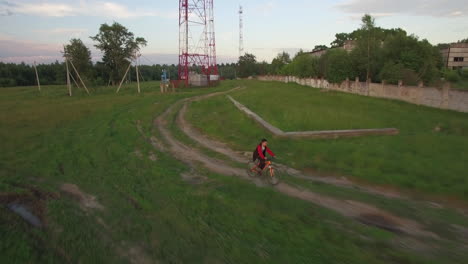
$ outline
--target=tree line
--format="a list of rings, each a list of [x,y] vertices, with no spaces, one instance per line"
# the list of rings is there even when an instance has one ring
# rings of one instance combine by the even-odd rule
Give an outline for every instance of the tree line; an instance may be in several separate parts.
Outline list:
[[[137,37],[124,26],[116,22],[112,24],[102,24],[97,34],[89,38],[95,42],[95,47],[103,53],[101,61],[93,63],[91,59],[91,52],[81,39],[73,38],[64,46],[63,55],[65,61],[69,61],[77,70],[82,78],[88,85],[92,86],[115,85],[119,83],[129,68],[128,73],[125,81],[129,82],[136,81],[136,75],[135,66],[129,66],[134,61],[140,60],[140,56],[139,52],[141,48],[147,45],[147,41],[141,37]],[[23,63],[17,64],[0,62],[0,87],[23,86],[36,85],[36,79],[33,66]],[[37,65],[38,74],[42,85],[57,85],[66,83],[66,67],[65,62],[56,62],[49,64],[41,64]],[[161,80],[162,71],[165,70],[170,79],[178,79],[178,66],[174,64],[168,65],[153,64],[155,65],[139,65],[139,71],[141,75],[140,81],[154,81]],[[236,78],[236,64],[222,64],[218,66],[220,74],[222,78],[231,79]],[[73,79],[78,80],[75,72],[71,71]],[[193,67],[194,71],[200,70]]]
[[[36,85],[36,79],[33,66],[23,63],[17,64],[0,62],[0,87],[29,86]],[[65,62],[56,62],[48,64],[39,64],[37,67],[41,85],[61,85],[66,84],[66,69]],[[93,63],[89,64],[85,67],[79,64],[75,66],[79,69],[80,75],[89,86],[99,86],[112,85],[109,82],[110,75],[102,62]],[[141,74],[140,81],[160,81],[163,69],[167,71],[167,76],[171,79],[178,79],[178,66],[174,64],[155,64],[153,65],[139,65],[138,67]],[[218,68],[220,76],[224,79],[235,79],[237,76],[237,63],[219,64]],[[136,82],[135,66],[131,66],[125,82]],[[84,67],[86,70],[82,71]]]
[[[129,68],[128,73],[125,81],[130,82],[136,80],[136,72],[134,66],[129,66],[133,61],[140,60],[140,56],[139,52],[141,48],[147,45],[147,41],[141,37],[137,37],[124,26],[116,22],[112,24],[102,24],[97,35],[89,37],[96,43],[93,45],[103,53],[102,60],[95,63],[92,62],[90,49],[85,45],[81,39],[71,39],[69,43],[64,46],[63,55],[64,59],[72,63],[86,83],[91,86],[114,85],[118,84]],[[36,80],[33,66],[23,63],[17,64],[0,62],[0,87],[21,86],[36,85]],[[66,84],[66,67],[65,62],[60,62],[56,61],[55,63],[37,65],[37,69],[40,79],[41,84],[46,85]],[[162,71],[165,70],[170,79],[178,79],[178,66],[174,64],[168,65],[163,65],[156,64],[152,65],[139,65],[140,80],[145,81],[161,80]],[[235,64],[222,64],[218,66],[222,77],[230,79],[236,78],[236,69]],[[74,80],[78,80],[75,72],[71,71]]]
[[[335,40],[329,45],[316,45],[312,51],[323,51],[322,56],[315,56],[310,52],[299,51],[293,58],[286,52],[279,53],[270,63],[264,62],[257,62],[254,54],[246,54],[239,58],[238,71],[240,77],[244,77],[269,74],[274,75],[287,75],[301,77],[309,77],[324,78],[331,82],[336,83],[343,82],[346,78],[353,79],[357,77],[363,81],[368,80],[374,82],[384,81],[395,84],[400,80],[409,85],[414,85],[422,81],[426,84],[434,84],[440,82],[442,78],[450,79],[455,74],[465,75],[465,73],[444,69],[440,50],[445,44],[434,46],[424,39],[420,40],[416,35],[410,35],[404,30],[400,28],[394,29],[386,29],[376,26],[374,18],[366,14],[362,19],[362,23],[360,28],[350,33],[339,33],[335,35]],[[347,41],[352,41],[354,47],[350,52],[341,48]],[[459,42],[468,42],[467,38]]]
[[[347,78],[380,82],[384,80],[389,83],[396,83],[401,80],[410,86],[422,81],[427,84],[437,83],[443,78],[450,80],[458,80],[467,73],[444,69],[440,50],[450,44],[431,45],[428,41],[409,34],[401,28],[393,29],[386,29],[376,26],[374,18],[368,14],[362,17],[361,27],[350,33],[338,33],[329,45],[316,45],[312,51],[323,51],[323,55],[316,56],[302,50],[292,57],[286,52],[279,53],[271,62],[257,62],[254,54],[246,54],[240,57],[238,63],[224,64],[217,65],[221,79],[245,78],[251,76],[271,74],[324,78],[333,83],[341,82]],[[90,52],[81,39],[72,39],[64,46],[63,55],[66,61],[71,61],[87,84],[92,86],[113,85],[118,84],[132,61],[138,60],[140,49],[148,44],[143,37],[137,37],[121,24],[115,22],[111,24],[102,24],[97,35],[89,37],[95,42],[95,47],[103,53],[102,60],[93,64]],[[36,84],[34,69],[25,63],[17,64],[0,62],[0,87],[13,86],[24,86]],[[66,71],[65,62],[57,62],[49,64],[41,64],[37,66],[41,85],[66,84]],[[173,65],[140,65],[139,69],[143,81],[160,80],[162,69],[166,70],[171,79],[178,79],[178,66]],[[126,81],[136,81],[135,68],[131,65]],[[354,46],[350,52],[341,48],[347,41],[352,41]],[[468,38],[459,42],[468,42]]]

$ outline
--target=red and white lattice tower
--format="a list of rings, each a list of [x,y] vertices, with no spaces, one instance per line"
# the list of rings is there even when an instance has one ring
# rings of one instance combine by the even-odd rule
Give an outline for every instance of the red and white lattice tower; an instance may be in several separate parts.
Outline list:
[[[188,86],[189,77],[189,73],[193,66],[200,68],[201,73],[212,79],[218,78],[218,72],[216,60],[216,49],[214,23],[213,0],[179,0],[179,79],[184,81]]]
[[[239,44],[239,57],[243,56],[244,54],[243,36],[243,9],[241,5],[239,8]]]

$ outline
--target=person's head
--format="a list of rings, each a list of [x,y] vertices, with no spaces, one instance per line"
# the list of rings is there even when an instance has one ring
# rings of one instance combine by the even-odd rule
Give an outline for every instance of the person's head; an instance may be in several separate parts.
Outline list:
[[[268,145],[268,141],[266,139],[262,139],[260,144],[265,147]]]

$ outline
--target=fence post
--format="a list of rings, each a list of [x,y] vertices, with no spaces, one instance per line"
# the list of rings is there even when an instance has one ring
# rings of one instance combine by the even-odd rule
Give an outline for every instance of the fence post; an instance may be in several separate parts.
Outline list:
[[[443,86],[442,93],[442,103],[441,108],[448,109],[450,104],[449,99],[450,101],[450,95],[449,97],[450,89],[451,87],[450,82],[445,82]]]
[[[371,81],[372,80],[368,79],[366,81],[366,95],[369,96],[370,96],[370,89]]]

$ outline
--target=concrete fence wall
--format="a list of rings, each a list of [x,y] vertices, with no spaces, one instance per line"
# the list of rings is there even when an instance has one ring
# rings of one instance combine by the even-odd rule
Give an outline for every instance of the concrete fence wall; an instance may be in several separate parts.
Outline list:
[[[353,81],[347,80],[339,84],[333,84],[324,79],[306,78],[300,78],[292,76],[258,76],[257,79],[264,81],[277,81],[287,83],[295,83],[306,86],[317,88],[333,90],[367,96],[392,99],[399,100],[415,104],[428,106],[443,109],[448,109],[463,112],[468,112],[468,91],[451,89],[448,83],[443,88],[425,87],[421,85],[417,86],[405,86],[400,81],[399,85],[393,85],[382,83],[373,83],[361,82],[357,79]]]

